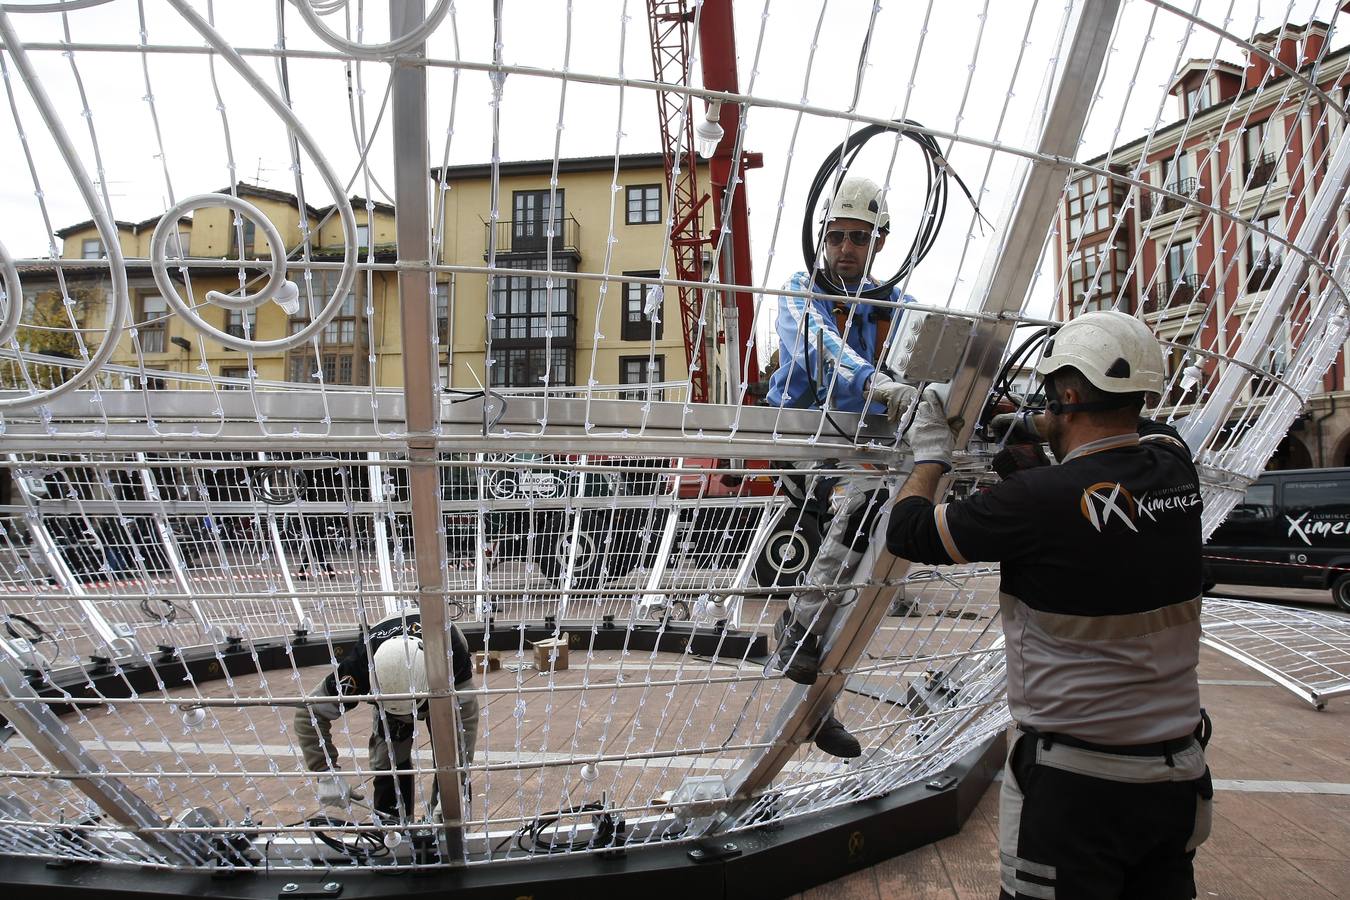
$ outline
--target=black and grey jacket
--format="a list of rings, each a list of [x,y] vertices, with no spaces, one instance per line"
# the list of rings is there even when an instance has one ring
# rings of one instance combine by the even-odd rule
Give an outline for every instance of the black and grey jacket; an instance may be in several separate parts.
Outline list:
[[[334,702],[316,704],[296,711],[293,724],[308,770],[317,772],[336,767],[337,753],[331,737],[331,722],[356,706],[359,701],[345,701],[341,697],[371,694],[371,658],[380,645],[392,638],[402,636],[421,637],[422,629],[419,613],[388,618],[370,627],[367,640],[358,642],[338,663],[335,671],[329,673],[316,693],[334,698]],[[466,639],[458,627],[451,624],[450,631],[452,673],[456,688],[467,687],[473,678],[472,660]],[[385,725],[393,741],[411,739],[413,721],[406,717],[388,716]]]
[[[1020,725],[1107,745],[1143,744],[1191,734],[1200,716],[1197,675],[1202,579],[1201,501],[1198,476],[1187,447],[1172,427],[1142,419],[1137,434],[1125,434],[1080,445],[1058,465],[1019,471],[990,490],[964,501],[935,506],[924,498],[907,498],[893,508],[888,530],[888,548],[903,559],[932,564],[1001,561],[1000,596],[1008,662],[1008,696],[1013,717]]]

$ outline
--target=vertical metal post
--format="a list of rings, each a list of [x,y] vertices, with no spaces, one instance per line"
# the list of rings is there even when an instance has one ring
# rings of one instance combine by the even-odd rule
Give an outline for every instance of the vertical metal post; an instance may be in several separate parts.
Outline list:
[[[148,466],[146,454],[137,452],[135,460],[142,465],[137,470],[147,500],[155,504],[152,520],[168,565],[170,575],[181,594],[189,598],[187,603],[205,641],[213,641],[209,622],[186,576],[187,567],[179,550],[169,519],[164,512],[158,487]],[[147,585],[147,589],[152,589],[152,585]]]
[[[904,577],[910,564],[891,555],[885,548],[886,516],[878,516],[867,550],[855,571],[868,574],[869,586],[861,591],[858,600],[835,614],[822,641],[820,678],[812,686],[793,685],[775,719],[760,741],[770,745],[750,757],[726,778],[730,800],[726,816],[709,831],[732,827],[741,813],[749,809],[798,750],[842,690],[851,669],[864,652],[887,609],[886,586]],[[1030,163],[1020,190],[1007,205],[997,232],[1003,239],[991,248],[973,296],[986,311],[1018,310],[1033,277],[1047,229],[1056,213],[1068,171],[1067,165],[1038,161]],[[1119,8],[1119,0],[1103,0],[1083,8],[1041,127],[1039,146],[1041,153],[1062,157],[1075,154],[1104,60]],[[952,386],[948,411],[966,420],[957,438],[957,447],[967,441],[995,376],[1013,324],[982,322],[976,331],[962,368]],[[898,485],[891,484],[892,498]]]
[[[383,467],[378,465],[381,455],[377,452],[367,452],[367,459],[373,464],[368,467],[368,476],[370,499],[376,508],[373,516],[375,551],[380,589],[383,593],[383,605],[386,616],[396,615],[401,607],[401,602],[393,593],[393,583],[392,570],[389,552],[387,515],[384,509]]]
[[[48,704],[39,700],[37,694],[24,678],[15,659],[10,655],[6,646],[0,654],[0,713],[56,771],[80,773],[67,779],[91,800],[111,819],[129,829],[154,851],[171,863],[179,865],[198,865],[210,858],[210,848],[202,838],[191,834],[177,835],[147,829],[162,828],[166,823],[146,801],[117,778],[107,775],[99,762],[92,758]]]
[[[433,350],[436,325],[431,290],[430,257],[430,190],[426,114],[426,72],[423,64],[397,58],[393,65],[392,88],[396,216],[399,269],[398,277],[404,368],[404,393],[416,574],[429,688],[428,721],[449,863],[463,864],[462,798],[459,778],[456,709],[451,678],[449,628],[445,598],[446,548],[441,517],[437,441],[439,431],[438,360]],[[425,20],[425,0],[405,0],[390,5],[390,39],[408,34]],[[424,42],[409,49],[411,58],[425,54]]]
[[[70,596],[74,598],[96,636],[114,659],[136,653],[135,645],[120,636],[117,630],[102,614],[95,603],[88,595],[76,574],[69,568],[49,530],[37,501],[30,493],[24,479],[16,477],[14,481],[27,509],[26,520],[34,542],[53,575]],[[18,463],[18,455],[10,453],[9,458],[11,462]],[[16,467],[11,470],[16,473],[21,471]]]
[[[295,616],[294,629],[308,631],[311,625],[305,613],[297,592],[277,520],[275,507],[269,504],[266,511],[268,535],[282,580],[290,599],[292,610]],[[265,453],[257,453],[259,461],[266,461],[267,457]],[[302,557],[304,552],[302,547]]]

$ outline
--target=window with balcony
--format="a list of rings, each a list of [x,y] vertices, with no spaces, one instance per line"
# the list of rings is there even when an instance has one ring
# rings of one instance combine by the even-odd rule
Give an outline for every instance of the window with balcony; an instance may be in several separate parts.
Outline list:
[[[624,356],[619,358],[619,384],[624,385],[649,385],[663,382],[665,378],[665,355],[655,355],[651,357],[645,356]],[[633,400],[648,400],[648,389],[625,391],[621,392],[620,399]],[[663,400],[663,390],[657,389],[650,392],[651,400]]]
[[[574,270],[574,260],[554,259],[555,269],[562,270],[552,277],[552,288],[548,276],[514,275],[497,275],[492,277],[493,320],[491,324],[491,339],[500,342],[528,343],[561,342],[570,345],[575,342],[576,282],[562,273]],[[499,261],[504,268],[543,269],[546,265],[546,259],[528,257]]]
[[[1091,245],[1082,247],[1068,259],[1068,282],[1073,315],[1088,311],[1112,309],[1115,305],[1117,293],[1125,284],[1125,274],[1128,267],[1127,252],[1122,248],[1105,245]]]
[[[546,379],[549,386],[571,385],[574,381],[575,351],[569,347],[494,347],[490,381],[492,387],[542,387]]]
[[[1243,161],[1242,177],[1247,189],[1263,187],[1273,178],[1275,170],[1275,159],[1273,151],[1267,150],[1265,146],[1267,134],[1267,121],[1248,123],[1242,135]]]
[[[621,339],[632,341],[661,340],[663,333],[663,324],[659,315],[655,321],[646,312],[646,297],[650,286],[639,283],[625,282],[623,288],[623,318]],[[659,272],[655,271],[624,272],[624,276],[648,277],[652,278],[659,277]]]
[[[1196,266],[1195,255],[1195,242],[1191,239],[1186,239],[1173,242],[1167,247],[1166,264],[1166,271],[1169,281],[1176,283],[1188,277],[1195,275]]]
[[[241,338],[256,339],[258,335],[257,328],[257,308],[245,311],[235,310],[226,310],[225,332],[230,335]],[[247,334],[245,327],[247,323]]]
[[[81,259],[100,259],[106,256],[101,239],[83,239],[81,249]]]
[[[554,192],[548,190],[538,191],[513,191],[513,211],[511,227],[511,250],[516,251],[545,249],[551,236],[555,238],[561,234],[564,205],[564,191],[560,188]]]
[[[1161,271],[1148,293],[1143,308],[1145,312],[1154,312],[1175,307],[1182,307],[1201,298],[1201,277],[1196,273],[1195,241],[1190,238],[1173,242],[1159,251],[1163,258]]]
[[[1166,190],[1187,197],[1194,197],[1198,191],[1199,183],[1195,176],[1194,161],[1190,153],[1181,152],[1165,162],[1163,184]],[[1182,208],[1185,204],[1174,198],[1163,196],[1162,201],[1162,212],[1170,212]]]
[[[137,327],[142,353],[165,353],[168,315],[168,302],[160,295],[146,295],[141,298],[141,307]]]
[[[1282,244],[1277,240],[1253,228],[1248,230],[1247,249],[1247,273],[1246,288],[1248,293],[1254,293],[1268,289],[1274,281],[1282,260]],[[1271,213],[1254,220],[1254,225],[1278,237],[1283,234],[1279,213]]]
[[[661,219],[661,202],[662,186],[658,184],[649,185],[631,185],[626,188],[626,224],[652,224],[659,223]]]

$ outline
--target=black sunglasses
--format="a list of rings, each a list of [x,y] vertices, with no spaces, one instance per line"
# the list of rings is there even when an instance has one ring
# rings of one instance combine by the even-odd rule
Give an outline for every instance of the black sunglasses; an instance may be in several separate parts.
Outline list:
[[[872,232],[868,230],[853,230],[847,231],[833,230],[825,232],[824,237],[827,244],[836,247],[841,246],[846,238],[855,246],[868,246],[872,240]]]

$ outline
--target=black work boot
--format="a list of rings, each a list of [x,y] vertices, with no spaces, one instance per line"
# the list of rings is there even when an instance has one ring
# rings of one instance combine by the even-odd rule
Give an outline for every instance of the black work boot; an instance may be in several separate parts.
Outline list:
[[[785,610],[782,617],[775,625],[775,635],[779,642],[774,654],[776,665],[788,679],[803,685],[810,685],[816,681],[819,669],[819,641],[817,636],[808,632],[805,627],[791,619],[791,611]]]
[[[830,755],[840,758],[851,759],[861,755],[861,747],[859,741],[847,731],[840,721],[832,713],[826,715],[816,730],[813,740],[815,746]]]

